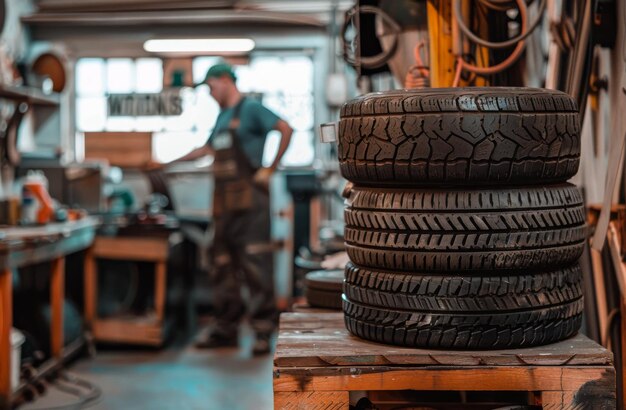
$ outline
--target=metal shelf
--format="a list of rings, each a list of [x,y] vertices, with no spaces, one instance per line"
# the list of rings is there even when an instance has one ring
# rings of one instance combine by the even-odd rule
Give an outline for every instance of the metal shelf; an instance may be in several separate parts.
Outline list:
[[[31,105],[35,105],[53,107],[58,107],[60,99],[58,93],[45,94],[39,89],[32,87],[21,87],[0,85],[0,99],[7,99],[26,102]]]

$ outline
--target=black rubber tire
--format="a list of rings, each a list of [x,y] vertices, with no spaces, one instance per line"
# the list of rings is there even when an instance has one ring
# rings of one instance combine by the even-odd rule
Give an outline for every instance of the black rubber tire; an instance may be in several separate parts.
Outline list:
[[[362,188],[354,188],[348,198],[345,213],[346,226],[345,231],[346,249],[351,260],[358,265],[381,269],[409,271],[448,271],[463,272],[478,271],[480,275],[486,270],[503,271],[558,268],[575,262],[582,253],[586,236],[585,213],[580,191],[570,183],[540,187],[524,187],[504,189],[447,190]]]
[[[308,289],[313,288],[311,289],[324,290],[339,293],[341,293],[344,279],[344,270],[338,269],[334,269],[330,270],[320,270],[307,273],[305,277],[305,287]]]
[[[381,343],[404,346],[426,348],[469,349],[507,349],[533,346],[552,343],[565,339],[575,334],[580,327],[582,320],[583,298],[565,304],[538,309],[514,311],[475,313],[423,312],[401,310],[394,310],[358,304],[350,301],[344,295],[343,302],[344,318],[347,329],[355,335],[361,338]]]
[[[317,307],[337,310],[341,310],[342,306],[342,295],[341,291],[328,291],[311,288],[307,288],[305,291],[305,295],[308,305],[312,307]]]
[[[508,276],[456,276],[448,274],[442,275],[405,274],[377,271],[361,268],[349,263],[346,269],[346,277],[344,285],[344,293],[349,300],[366,305],[392,309],[422,311],[453,312],[515,311],[522,309],[540,308],[563,304],[580,298],[583,294],[583,284],[582,271],[578,263],[566,268],[544,273],[512,275]]]
[[[413,186],[445,183],[475,186],[479,184],[524,184],[558,182],[566,181],[578,171],[580,152],[580,130],[578,109],[573,99],[560,91],[540,89],[492,87],[488,88],[450,88],[395,91],[369,94],[347,102],[341,109],[339,126],[338,155],[342,175],[348,180],[364,185],[409,184]]]

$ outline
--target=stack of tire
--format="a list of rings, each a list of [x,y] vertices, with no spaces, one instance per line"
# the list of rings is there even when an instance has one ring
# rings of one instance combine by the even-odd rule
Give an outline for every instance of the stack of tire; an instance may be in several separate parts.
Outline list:
[[[341,310],[342,306],[342,290],[344,275],[342,270],[320,270],[307,273],[305,277],[305,296],[309,306],[314,307],[329,309]]]
[[[350,261],[345,272],[343,307],[347,330],[361,338],[389,344],[417,347],[465,349],[515,348],[552,343],[576,334],[582,322],[582,272],[578,264],[586,236],[585,215],[581,192],[566,181],[577,172],[580,152],[579,122],[576,104],[568,95],[557,91],[527,88],[454,88],[398,91],[370,94],[344,104],[339,125],[338,154],[342,175],[354,184],[345,206],[345,242]]]

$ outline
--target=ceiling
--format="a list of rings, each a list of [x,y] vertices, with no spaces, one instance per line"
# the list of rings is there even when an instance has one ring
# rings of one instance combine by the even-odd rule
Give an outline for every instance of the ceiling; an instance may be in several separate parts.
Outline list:
[[[83,0],[79,2],[72,0],[34,0],[36,12],[22,18],[22,22],[31,25],[76,24],[74,25],[103,23],[114,24],[139,24],[143,21],[149,24],[165,24],[178,23],[186,18],[191,18],[193,24],[202,21],[214,23],[218,20],[230,23],[239,21],[248,22],[254,20],[258,23],[265,19],[270,23],[302,25],[324,26],[329,22],[332,9],[342,12],[351,7],[354,1],[342,0],[203,0]]]

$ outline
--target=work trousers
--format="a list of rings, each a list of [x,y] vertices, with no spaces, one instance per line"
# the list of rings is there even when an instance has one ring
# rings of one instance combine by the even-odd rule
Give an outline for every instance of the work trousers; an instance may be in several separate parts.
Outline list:
[[[214,218],[215,228],[214,244],[211,250],[210,284],[212,289],[215,317],[214,334],[225,337],[234,337],[237,333],[240,321],[247,311],[252,327],[258,335],[270,335],[275,329],[277,316],[274,295],[273,264],[273,249],[271,245],[269,195],[255,188],[253,201],[254,207],[249,210],[225,213]],[[246,302],[242,299],[242,290],[247,285],[249,295]]]

